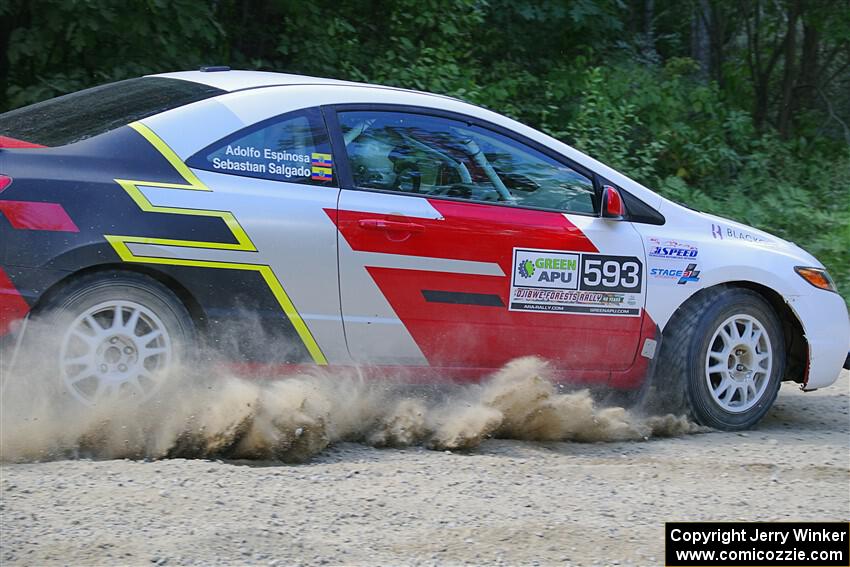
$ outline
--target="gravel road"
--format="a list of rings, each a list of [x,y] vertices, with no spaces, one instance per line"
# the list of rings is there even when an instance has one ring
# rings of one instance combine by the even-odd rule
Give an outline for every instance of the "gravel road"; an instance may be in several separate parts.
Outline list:
[[[784,384],[774,408],[757,430],[744,433],[704,433],[640,442],[580,443],[488,440],[470,452],[433,451],[422,448],[380,449],[348,443],[335,444],[303,465],[285,465],[273,462],[190,460],[76,460],[0,465],[0,559],[4,565],[243,565],[342,564],[351,565],[406,564],[657,565],[663,562],[663,522],[669,520],[850,520],[850,403],[848,373],[844,372],[837,385],[806,395],[791,384]]]

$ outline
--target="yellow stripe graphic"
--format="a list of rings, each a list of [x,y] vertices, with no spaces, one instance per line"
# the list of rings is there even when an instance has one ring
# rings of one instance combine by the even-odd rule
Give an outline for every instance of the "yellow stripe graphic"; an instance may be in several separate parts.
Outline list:
[[[227,211],[221,211],[155,206],[143,194],[139,186],[212,192],[209,188],[185,165],[171,148],[149,128],[137,121],[129,125],[153,145],[185,180],[186,184],[153,182],[119,179],[115,180],[143,211],[150,212],[219,218],[225,223],[234,236],[236,243],[225,243],[202,241],[129,236],[103,235],[122,260],[128,262],[251,271],[259,272],[298,334],[314,361],[320,365],[327,365],[327,360],[318,344],[270,266],[266,265],[228,262],[137,256],[129,249],[128,244],[147,244],[210,249],[228,251],[232,250],[251,252],[258,251],[233,214]]]

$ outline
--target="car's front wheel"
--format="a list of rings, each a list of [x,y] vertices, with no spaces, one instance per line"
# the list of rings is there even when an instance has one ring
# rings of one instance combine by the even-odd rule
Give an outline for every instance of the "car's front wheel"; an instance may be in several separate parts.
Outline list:
[[[140,274],[125,272],[108,272],[83,277],[75,281],[47,306],[45,313],[58,343],[58,376],[64,391],[85,405],[98,405],[124,399],[131,399],[140,403],[153,397],[173,374],[173,370],[193,343],[195,336],[194,326],[187,310],[173,292],[156,280]]]
[[[778,393],[785,362],[785,349],[781,325],[771,305],[754,291],[740,288],[719,287],[703,291],[681,307],[664,330],[659,358],[652,390],[658,406],[670,411],[685,411],[701,424],[723,430],[740,430],[752,427],[767,413]]]

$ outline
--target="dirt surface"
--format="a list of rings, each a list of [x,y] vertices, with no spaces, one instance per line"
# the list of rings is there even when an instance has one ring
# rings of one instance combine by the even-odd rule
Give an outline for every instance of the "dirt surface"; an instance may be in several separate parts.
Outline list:
[[[286,465],[274,462],[187,460],[76,460],[0,465],[0,561],[5,565],[165,565],[419,564],[662,565],[664,520],[850,520],[850,385],[846,371],[833,387],[804,395],[792,384],[784,384],[775,406],[757,430],[744,433],[704,433],[638,442],[583,443],[488,440],[470,452],[433,451],[424,448],[380,449],[348,443],[335,444],[303,465]]]

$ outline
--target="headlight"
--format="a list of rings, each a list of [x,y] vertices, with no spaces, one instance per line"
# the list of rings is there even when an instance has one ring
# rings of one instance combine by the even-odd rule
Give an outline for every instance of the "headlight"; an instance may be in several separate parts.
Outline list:
[[[837,289],[832,279],[826,270],[821,268],[796,266],[794,269],[802,278],[815,287],[825,290],[835,292],[837,293]]]

